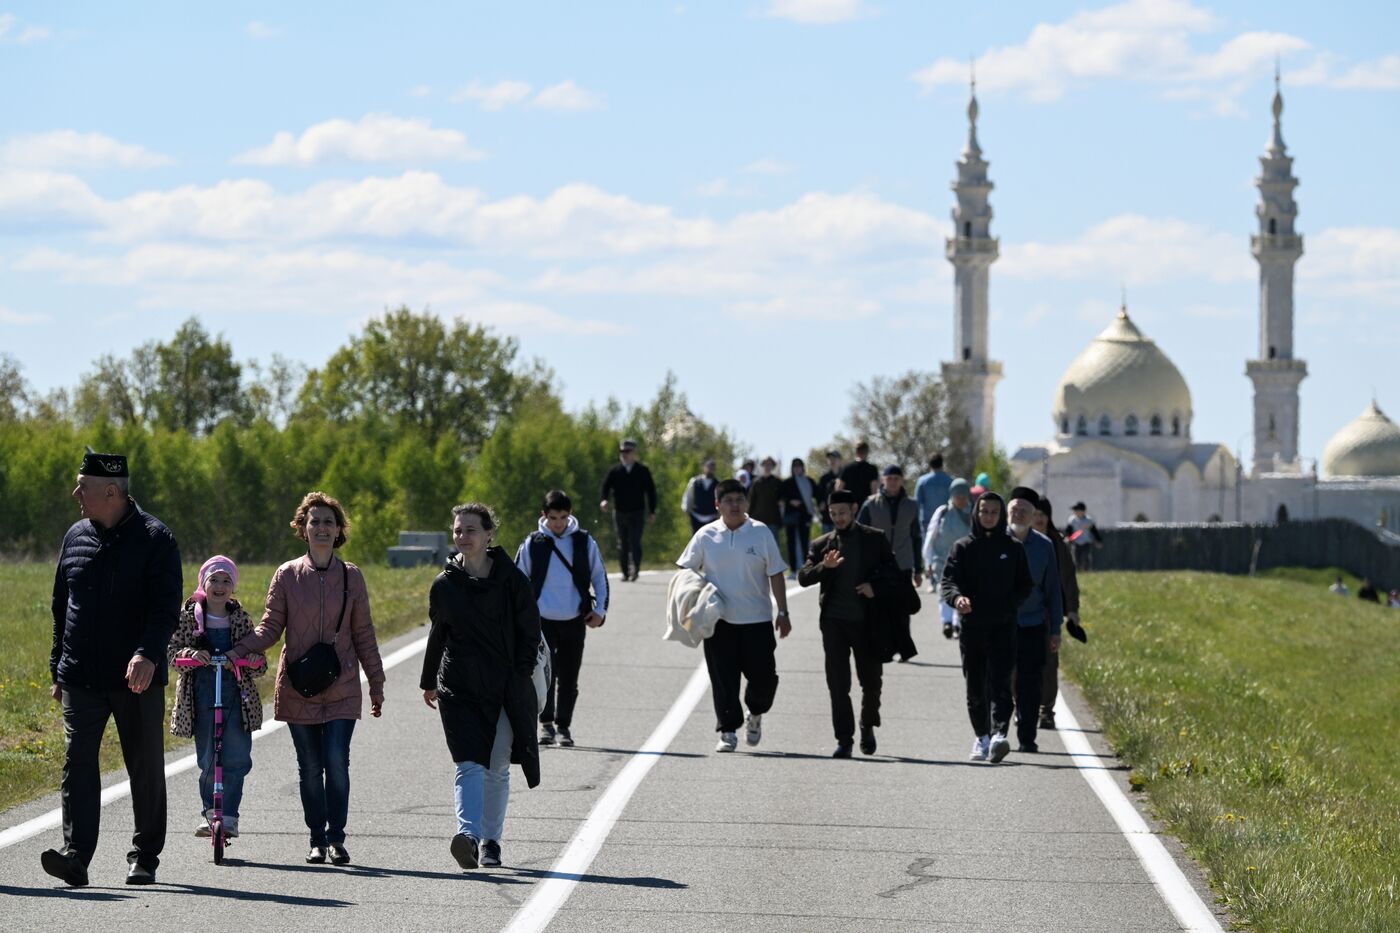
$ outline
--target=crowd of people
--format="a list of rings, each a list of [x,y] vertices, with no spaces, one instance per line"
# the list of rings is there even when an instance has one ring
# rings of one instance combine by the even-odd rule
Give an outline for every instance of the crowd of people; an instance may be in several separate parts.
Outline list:
[[[1400,608],[1400,590],[1392,589],[1386,594],[1374,584],[1370,577],[1364,577],[1357,592],[1357,599],[1379,605],[1384,605],[1390,608]],[[1329,592],[1335,595],[1346,597],[1350,595],[1350,589],[1347,585],[1343,576],[1337,575],[1333,584],[1329,588]]]
[[[64,536],[53,588],[52,695],[62,705],[66,742],[62,783],[63,847],[42,853],[42,868],[71,886],[85,885],[97,842],[101,795],[98,749],[109,720],[115,720],[132,792],[135,825],[126,882],[154,884],[167,828],[163,742],[167,665],[181,662],[169,732],[194,739],[200,773],[198,834],[239,838],[243,784],[253,765],[251,734],[261,725],[266,652],[283,642],[272,689],[273,717],[287,724],[294,745],[310,864],[349,864],[350,744],[363,707],[362,671],[373,717],[382,716],[386,684],[364,575],[337,555],[351,528],[344,507],[326,492],[307,492],[289,522],[306,552],[276,568],[261,618],[255,621],[238,600],[239,567],[225,554],[205,559],[186,598],[176,537],[132,498],[126,457],[88,452],[73,490],[82,516]],[[812,480],[799,458],[781,479],[771,456],[721,480],[711,459],[686,486],[681,504],[693,523],[693,536],[675,563],[705,585],[670,610],[688,622],[705,610],[703,649],[713,697],[717,754],[759,744],[778,690],[777,640],[791,634],[785,580],[818,587],[820,628],[837,758],[876,754],[884,664],[916,655],[909,619],[921,608],[921,585],[937,598],[944,637],[959,640],[975,760],[1002,761],[1014,725],[1020,752],[1035,753],[1037,729],[1053,729],[1061,627],[1085,640],[1079,621],[1074,534],[1094,527],[1081,502],[1063,536],[1055,529],[1051,504],[1024,486],[1002,499],[981,474],[974,484],[946,473],[937,454],[909,491],[900,465],[875,466],[861,442],[851,462],[828,450],[826,473]],[[611,595],[599,543],[577,523],[568,493],[552,489],[542,496],[538,527],[511,556],[496,540],[500,522],[488,504],[466,503],[451,511],[453,554],[426,594],[430,626],[419,683],[425,705],[438,713],[454,774],[456,829],[449,850],[462,869],[500,865],[512,763],[532,787],[540,782],[541,747],[571,745],[586,634],[606,621]],[[657,516],[657,487],[629,438],[601,486],[601,508],[614,516],[622,581],[638,579],[645,529]],[[226,695],[221,732],[214,729],[215,686]],[[851,701],[852,659],[862,694],[858,721]]]

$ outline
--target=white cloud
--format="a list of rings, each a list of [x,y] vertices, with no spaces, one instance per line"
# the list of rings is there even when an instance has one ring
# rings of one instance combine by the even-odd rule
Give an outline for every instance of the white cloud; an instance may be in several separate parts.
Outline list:
[[[12,14],[3,12],[0,16],[0,44],[8,44],[25,45],[44,40],[51,36],[51,31],[48,27],[37,25],[24,25]]]
[[[503,80],[489,85],[474,81],[451,96],[451,101],[455,103],[474,101],[485,111],[499,111],[508,106],[520,103],[527,99],[531,91],[531,85],[525,81]]]
[[[531,102],[531,106],[540,109],[560,111],[582,111],[600,109],[603,105],[602,98],[595,93],[580,87],[572,80],[567,80],[541,89]]]
[[[1156,218],[1135,214],[1122,214],[1102,221],[1071,241],[1049,243],[1031,242],[1004,244],[997,272],[1021,279],[1096,280],[1111,284],[1122,282],[1131,285],[1195,279],[1220,283],[1249,280],[1258,273],[1248,255],[1248,243],[1240,237],[1174,218]]]
[[[872,11],[863,0],[771,0],[766,11],[766,16],[807,24],[829,24],[849,21],[872,15]]]
[[[52,319],[47,314],[31,312],[18,312],[0,305],[0,324],[19,326],[32,325],[46,322]]]
[[[428,97],[431,93],[431,86],[424,84],[420,84],[410,89],[409,95],[416,98],[421,98]]]
[[[248,23],[245,30],[247,35],[251,38],[257,40],[270,40],[281,36],[281,30],[260,21],[255,20]]]
[[[1359,63],[1347,68],[1343,68],[1335,55],[1321,55],[1306,68],[1296,73],[1285,76],[1287,83],[1302,85],[1320,85],[1338,89],[1379,90],[1389,90],[1400,89],[1400,55],[1391,54],[1372,61]]]
[[[261,165],[296,165],[305,166],[334,161],[367,162],[389,162],[472,161],[484,158],[484,153],[469,144],[464,134],[457,130],[434,128],[427,120],[401,118],[381,113],[370,113],[353,123],[344,119],[333,119],[311,126],[298,137],[289,132],[278,132],[269,145],[238,155],[234,162]]]
[[[1300,287],[1316,293],[1333,295],[1340,294],[1352,296],[1371,302],[1400,307],[1400,228],[1360,227],[1328,228],[1307,240],[1307,256],[1298,266]]]
[[[71,168],[147,168],[172,164],[169,157],[134,144],[125,143],[96,132],[80,133],[71,129],[12,137],[0,145],[0,165],[24,168],[50,169]]]

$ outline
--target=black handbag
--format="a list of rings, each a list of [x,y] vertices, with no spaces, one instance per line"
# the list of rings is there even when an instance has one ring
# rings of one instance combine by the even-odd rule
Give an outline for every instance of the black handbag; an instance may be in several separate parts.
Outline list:
[[[341,673],[341,663],[334,643],[342,624],[348,602],[348,568],[345,572],[345,587],[342,605],[332,642],[328,643],[319,641],[296,660],[287,665],[288,678],[293,688],[304,697],[311,698],[322,693],[338,680]]]

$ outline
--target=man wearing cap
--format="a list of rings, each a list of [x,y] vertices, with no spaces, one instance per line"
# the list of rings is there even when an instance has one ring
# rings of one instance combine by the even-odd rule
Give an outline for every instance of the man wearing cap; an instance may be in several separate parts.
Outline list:
[[[749,499],[748,512],[750,518],[766,525],[781,549],[780,535],[783,523],[781,489],[782,481],[774,472],[776,461],[772,456],[765,456],[759,466],[759,475],[754,477],[747,491]]]
[[[825,455],[828,465],[828,469],[818,480],[816,490],[816,504],[819,510],[822,533],[829,533],[835,528],[829,517],[827,506],[831,493],[835,491],[842,468],[842,456],[839,450],[831,449],[826,451]]]
[[[911,580],[916,590],[922,582],[923,561],[922,546],[917,505],[905,492],[903,485],[903,470],[899,465],[889,464],[882,471],[880,490],[866,499],[858,514],[857,522],[882,531],[889,542],[899,569]],[[890,618],[893,640],[893,649],[899,654],[901,662],[907,662],[918,652],[909,630],[909,619],[906,614],[902,619],[895,617]]]
[[[686,487],[682,500],[682,507],[690,519],[693,533],[717,518],[718,514],[715,498],[715,488],[718,481],[716,477],[716,461],[712,458],[707,458],[702,465],[702,473],[691,478]]]
[[[851,758],[856,723],[851,701],[851,655],[855,658],[856,675],[861,687],[860,748],[867,756],[876,753],[875,728],[880,725],[883,649],[878,633],[876,585],[899,574],[888,541],[882,532],[856,522],[857,496],[849,490],[835,490],[828,503],[835,529],[813,541],[797,578],[803,587],[819,584],[820,624],[825,662],[825,674],[831,703],[833,727],[837,744],[833,758]]]
[[[1023,545],[1033,586],[1017,610],[1015,696],[1019,752],[1035,753],[1046,653],[1059,651],[1064,613],[1059,572],[1054,544],[1050,539],[1033,528],[1034,516],[1039,507],[1039,497],[1035,490],[1023,486],[1013,489],[1008,507],[1009,518],[1008,533]]]
[[[1064,533],[1066,539],[1073,548],[1077,572],[1087,572],[1092,570],[1093,548],[1100,542],[1102,537],[1092,516],[1088,515],[1086,503],[1079,501],[1071,506],[1072,516],[1066,526]]]
[[[637,460],[637,441],[625,438],[620,445],[620,463],[612,467],[602,483],[600,509],[606,513],[611,506],[618,542],[620,570],[624,581],[635,581],[640,570],[642,555],[642,537],[646,524],[654,522],[657,508],[657,492],[649,469]]]
[[[163,730],[167,645],[179,618],[183,595],[180,557],[174,535],[157,519],[141,510],[129,494],[128,463],[122,455],[89,453],[84,457],[73,493],[83,517],[65,534],[56,571],[52,598],[53,636],[51,655],[52,696],[62,704],[65,735],[65,757],[62,780],[63,850],[45,850],[40,859],[44,871],[76,887],[88,884],[88,867],[97,845],[101,802],[100,745],[109,718],[115,721],[130,782],[135,825],[126,884],[153,884],[167,830]]]

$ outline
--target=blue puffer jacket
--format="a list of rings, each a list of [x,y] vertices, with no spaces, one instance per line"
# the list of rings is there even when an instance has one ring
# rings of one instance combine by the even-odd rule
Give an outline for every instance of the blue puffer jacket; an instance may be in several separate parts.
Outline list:
[[[126,686],[126,669],[133,654],[140,654],[157,665],[153,685],[167,684],[167,645],[179,618],[183,597],[181,563],[177,543],[165,525],[130,501],[124,517],[111,529],[101,528],[86,518],[74,524],[66,533],[56,572],[52,597],[53,637],[50,666],[54,683],[93,690],[114,690]]]

